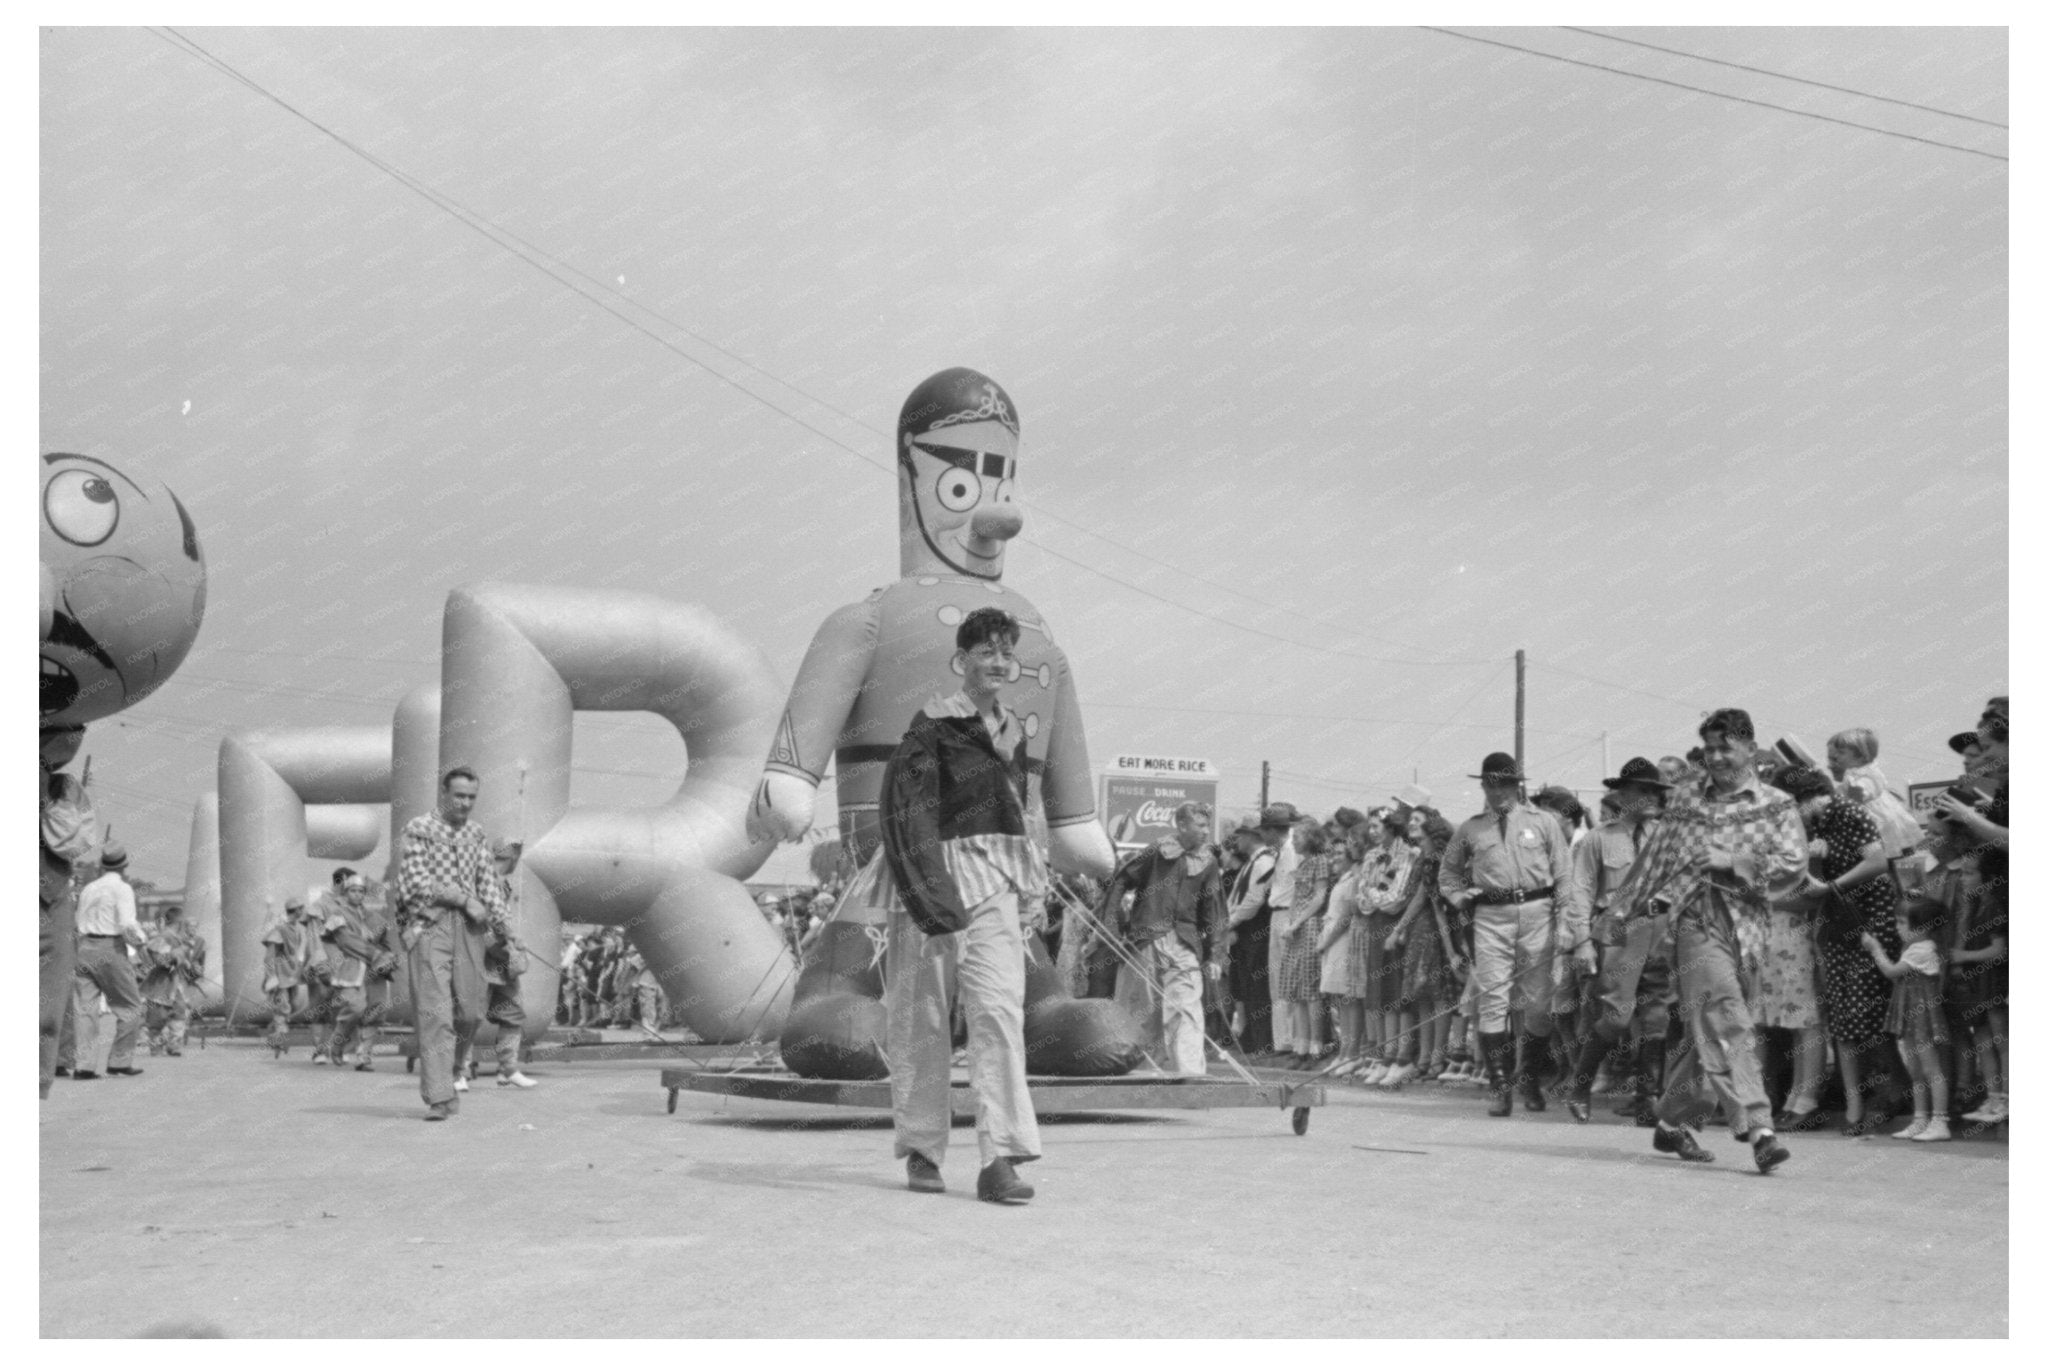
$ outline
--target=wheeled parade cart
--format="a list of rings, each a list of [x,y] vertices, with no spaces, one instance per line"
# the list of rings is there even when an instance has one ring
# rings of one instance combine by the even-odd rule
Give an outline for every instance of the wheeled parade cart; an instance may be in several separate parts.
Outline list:
[[[1311,1110],[1326,1103],[1324,1085],[1308,1080],[1243,1081],[1214,1077],[1143,1074],[1095,1078],[1036,1076],[1028,1078],[1030,1094],[1038,1114],[1123,1110],[1257,1108],[1268,1107],[1290,1111],[1293,1133],[1306,1135]],[[667,1092],[667,1112],[674,1114],[681,1090],[740,1098],[806,1103],[888,1111],[892,1105],[888,1080],[845,1081],[806,1078],[778,1069],[718,1069],[672,1066],[660,1070],[661,1085]],[[976,1100],[963,1068],[956,1068],[951,1087],[953,1116],[973,1118]]]

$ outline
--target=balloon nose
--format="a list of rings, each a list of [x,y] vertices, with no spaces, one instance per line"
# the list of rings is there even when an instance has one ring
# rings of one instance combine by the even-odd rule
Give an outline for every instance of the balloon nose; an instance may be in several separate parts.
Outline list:
[[[1021,510],[1011,504],[996,504],[978,509],[972,517],[971,528],[973,536],[984,541],[1006,541],[1016,536],[1021,530],[1023,522]]]

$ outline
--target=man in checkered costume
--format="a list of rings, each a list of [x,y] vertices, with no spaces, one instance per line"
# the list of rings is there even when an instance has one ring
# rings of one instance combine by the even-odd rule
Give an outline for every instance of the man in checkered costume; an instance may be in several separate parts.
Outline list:
[[[401,939],[407,949],[422,1094],[430,1121],[444,1120],[457,1112],[454,1073],[456,1028],[471,1027],[482,1017],[484,1004],[483,949],[488,921],[504,916],[507,908],[486,835],[470,818],[479,788],[477,776],[467,767],[455,767],[442,777],[438,810],[409,820],[401,840],[398,911]]]
[[[1712,1161],[1690,1131],[1719,1102],[1738,1137],[1750,1143],[1757,1168],[1765,1175],[1791,1155],[1777,1140],[1752,1043],[1753,1025],[1743,992],[1736,918],[1798,893],[1804,883],[1808,849],[1796,804],[1785,794],[1764,786],[1756,775],[1754,727],[1746,711],[1728,707],[1710,714],[1700,727],[1707,778],[1674,790],[1664,816],[1616,897],[1623,921],[1668,912],[1672,925],[1672,964],[1686,1038],[1668,1071],[1652,1144],[1689,1162]]]

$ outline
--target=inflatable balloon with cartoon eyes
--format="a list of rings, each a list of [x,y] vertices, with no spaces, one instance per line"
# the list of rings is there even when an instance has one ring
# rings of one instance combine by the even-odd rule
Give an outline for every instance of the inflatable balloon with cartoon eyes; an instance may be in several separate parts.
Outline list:
[[[53,453],[42,455],[39,735],[45,763],[57,769],[76,755],[86,723],[116,714],[142,700],[169,678],[189,652],[201,624],[206,600],[206,569],[194,522],[174,493],[161,482],[88,455]]]
[[[1017,618],[1023,630],[1004,701],[1020,715],[1027,738],[1027,818],[1056,870],[1108,877],[1114,852],[1096,814],[1082,718],[1069,666],[1040,611],[1001,581],[1007,544],[1023,527],[1013,499],[1021,433],[1015,406],[997,382],[971,369],[953,368],[924,380],[903,404],[897,431],[900,579],[831,615],[818,630],[801,665],[749,815],[750,832],[794,841],[813,824],[816,791],[829,759],[836,759],[840,836],[857,865],[867,865],[880,848],[879,800],[884,768],[918,707],[961,688],[955,657],[955,628],[976,607],[997,605]],[[861,895],[844,896],[807,957],[779,1043],[784,1063],[799,1074],[840,1079],[878,1078],[887,1074],[880,960],[887,906]],[[1045,1075],[1113,1075],[1130,1071],[1141,1054],[1130,1022],[1110,1000],[1072,998],[1035,933],[1028,936],[1025,1038],[1030,1071]]]

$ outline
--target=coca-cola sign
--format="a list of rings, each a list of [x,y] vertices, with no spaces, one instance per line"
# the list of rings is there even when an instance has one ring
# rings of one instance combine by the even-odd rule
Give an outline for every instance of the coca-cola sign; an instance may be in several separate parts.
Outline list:
[[[1216,806],[1218,784],[1214,779],[1188,780],[1118,776],[1106,776],[1103,781],[1103,818],[1114,842],[1127,848],[1149,844],[1174,832],[1174,812],[1186,801]]]

